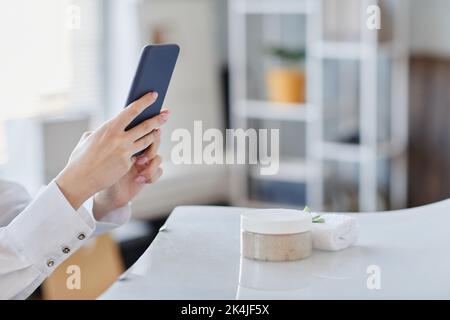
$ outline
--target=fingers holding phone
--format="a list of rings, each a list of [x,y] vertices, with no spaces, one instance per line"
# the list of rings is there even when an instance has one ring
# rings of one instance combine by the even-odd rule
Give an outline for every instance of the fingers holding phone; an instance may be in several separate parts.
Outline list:
[[[145,94],[141,97],[132,102],[117,115],[114,119],[115,122],[119,128],[118,129],[126,130],[130,123],[140,115],[143,111],[154,103],[155,103],[158,97],[158,93],[153,91]]]
[[[75,209],[92,196],[102,190],[107,194],[114,194],[119,189],[121,196],[132,184],[128,183],[138,178],[147,181],[154,181],[161,175],[162,171],[159,166],[156,154],[160,143],[160,133],[157,129],[168,120],[168,111],[160,112],[178,56],[180,49],[176,44],[148,45],[143,48],[140,60],[127,99],[127,105],[121,113],[81,140],[74,150],[65,169],[56,177],[56,182],[63,193]],[[145,176],[135,178],[134,165],[143,158],[137,155],[145,154],[152,165],[146,165],[142,171]],[[135,191],[129,193],[125,198],[132,198],[141,188],[131,188]],[[105,196],[109,203],[111,197]],[[114,190],[109,192],[104,190]]]
[[[161,113],[158,115],[139,124],[135,127],[127,131],[127,134],[136,142],[156,129],[162,125],[168,120],[169,115],[166,111],[165,113]]]
[[[129,131],[125,131],[125,128],[134,116],[149,106],[155,99],[154,94],[147,94],[126,108],[118,115],[93,132],[85,135],[74,149],[67,165],[55,180],[63,193],[75,209],[79,208],[86,200],[101,190],[110,187],[128,172],[139,158],[132,157],[137,152],[155,144],[156,148],[148,148],[154,153],[160,143],[160,130],[155,130],[167,121],[168,113],[164,113],[141,123]]]

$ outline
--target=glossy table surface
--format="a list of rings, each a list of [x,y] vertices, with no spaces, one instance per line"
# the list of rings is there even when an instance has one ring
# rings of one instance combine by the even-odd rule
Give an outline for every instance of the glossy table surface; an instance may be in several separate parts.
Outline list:
[[[135,264],[127,271],[99,299],[339,299],[450,298],[450,199],[418,208],[381,213],[354,213],[360,225],[360,234],[357,245],[339,252],[313,251],[312,256],[304,260],[293,262],[259,262],[240,257],[240,213],[247,209],[228,207],[177,207],[151,245]]]

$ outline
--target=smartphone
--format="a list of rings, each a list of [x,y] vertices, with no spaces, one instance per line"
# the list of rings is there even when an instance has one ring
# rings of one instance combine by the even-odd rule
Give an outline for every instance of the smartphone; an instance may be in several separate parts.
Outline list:
[[[143,48],[140,59],[126,102],[125,106],[127,106],[147,93],[156,91],[159,94],[157,100],[150,106],[149,106],[128,125],[125,130],[129,130],[142,122],[159,114],[162,107],[167,90],[173,73],[180,49],[178,45],[174,44],[163,44],[159,45],[148,45]]]

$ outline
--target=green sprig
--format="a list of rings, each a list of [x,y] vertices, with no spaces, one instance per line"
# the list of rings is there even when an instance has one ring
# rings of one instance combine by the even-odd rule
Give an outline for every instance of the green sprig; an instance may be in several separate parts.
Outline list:
[[[319,215],[314,217],[313,216],[312,222],[315,223],[323,223],[326,221]]]
[[[312,220],[313,223],[325,223],[325,221],[322,217],[321,219],[321,215],[318,215],[312,218]],[[312,213],[312,212],[309,207],[305,206],[305,209],[304,207],[303,212],[308,213]]]

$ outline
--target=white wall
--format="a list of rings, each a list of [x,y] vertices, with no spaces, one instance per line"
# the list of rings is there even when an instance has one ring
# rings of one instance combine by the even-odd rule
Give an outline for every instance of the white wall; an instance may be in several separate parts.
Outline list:
[[[440,56],[450,56],[450,0],[410,0],[410,40],[412,53],[429,54]]]

